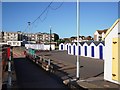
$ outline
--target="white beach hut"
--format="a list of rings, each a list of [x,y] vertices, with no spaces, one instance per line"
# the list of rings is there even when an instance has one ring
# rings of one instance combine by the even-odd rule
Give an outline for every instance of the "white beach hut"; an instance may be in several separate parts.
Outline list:
[[[99,59],[103,60],[104,59],[103,55],[104,51],[104,42],[98,42],[97,44],[99,45],[96,45],[96,57]]]
[[[81,55],[81,44],[79,43],[78,46],[76,45],[76,55]],[[76,43],[77,44],[77,43]]]
[[[92,42],[86,42],[87,46],[87,57],[91,57],[91,47],[90,46]]]
[[[76,50],[77,48],[76,43],[72,43],[71,48],[71,53],[72,55],[76,55]]]
[[[68,44],[70,43],[65,43],[64,46],[64,50],[68,50]]]
[[[90,47],[90,57],[93,58],[97,58],[96,55],[96,46],[92,41],[89,47]]]
[[[116,20],[114,24],[113,24],[111,28],[110,27],[106,34],[104,38],[105,40],[105,54],[104,69],[104,79],[109,81],[112,82],[117,83],[115,84],[120,84],[120,19]]]
[[[68,51],[67,49],[68,54],[72,55],[71,54],[71,43],[68,43]]]
[[[65,47],[64,43],[60,43],[59,46],[59,50],[65,50]]]
[[[88,53],[88,44],[86,42],[83,44],[82,51],[82,56],[83,56],[87,57]]]
[[[81,50],[80,55],[83,56],[84,56],[84,49],[83,44],[84,46],[85,42],[80,42],[81,48]]]

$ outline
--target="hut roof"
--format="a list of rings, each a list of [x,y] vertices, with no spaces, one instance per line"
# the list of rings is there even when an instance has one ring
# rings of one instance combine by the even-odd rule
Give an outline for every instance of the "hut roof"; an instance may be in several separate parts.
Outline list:
[[[113,25],[112,24],[111,28],[109,28],[105,35],[102,39],[104,40],[107,36],[113,29],[119,22],[120,21],[120,17],[119,19],[117,19]]]

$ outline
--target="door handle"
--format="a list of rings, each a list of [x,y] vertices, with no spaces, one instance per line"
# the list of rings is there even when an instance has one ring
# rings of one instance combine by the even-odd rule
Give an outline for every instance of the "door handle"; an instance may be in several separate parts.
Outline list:
[[[117,76],[115,75],[117,74],[112,74],[113,77]]]
[[[111,59],[116,59],[114,57]]]
[[[113,42],[113,44],[116,44],[118,42]]]

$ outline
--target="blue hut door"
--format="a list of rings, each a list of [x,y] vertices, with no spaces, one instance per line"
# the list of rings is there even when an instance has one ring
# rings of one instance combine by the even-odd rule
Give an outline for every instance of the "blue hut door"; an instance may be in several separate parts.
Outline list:
[[[85,56],[87,56],[87,46],[85,46]]]
[[[67,51],[68,49],[68,44],[67,46]]]
[[[61,50],[63,50],[63,45],[61,45]]]
[[[69,52],[71,55],[71,46],[69,46]]]
[[[94,46],[92,46],[91,49],[91,56],[94,57]]]
[[[79,45],[79,55],[81,55],[81,47]]]
[[[102,59],[103,59],[103,48],[100,44],[99,49],[99,58]]]
[[[75,44],[73,47],[73,53],[75,56]]]

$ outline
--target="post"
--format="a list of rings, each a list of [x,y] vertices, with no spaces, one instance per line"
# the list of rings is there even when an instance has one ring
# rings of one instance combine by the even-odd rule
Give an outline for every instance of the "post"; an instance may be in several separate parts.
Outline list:
[[[50,28],[50,52],[52,50],[51,47],[51,25]]]
[[[79,67],[80,68],[79,55],[79,36],[80,30],[79,32],[80,28],[80,26],[79,28],[80,24],[79,15],[80,17],[79,10],[80,10],[79,5],[79,0],[77,0],[77,47],[78,51],[77,55],[78,53],[77,58],[77,70],[76,77],[79,81],[80,76],[79,69],[80,71]]]
[[[48,59],[48,64],[50,67],[50,59]]]
[[[30,32],[30,26],[31,22],[28,22],[29,30]],[[29,40],[30,37],[29,36],[30,34],[28,32],[28,42],[30,39]]]
[[[12,47],[10,47],[10,52],[7,52],[10,54],[8,62],[8,86],[7,84],[8,89],[10,89],[12,85],[12,74],[11,70],[12,72],[11,67],[12,55]]]
[[[2,42],[4,42],[4,32],[2,30]]]

